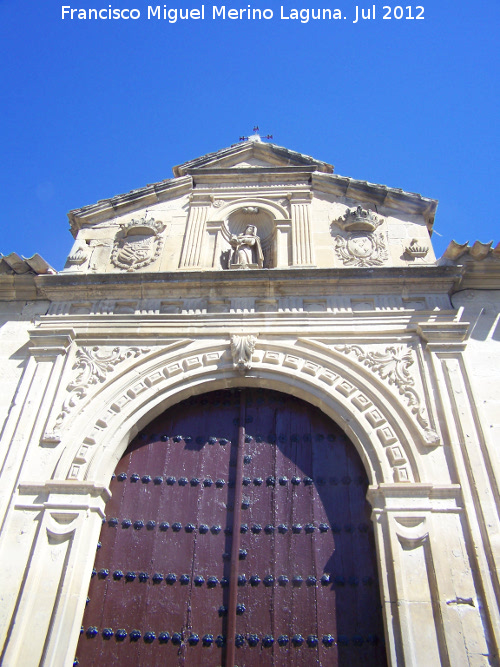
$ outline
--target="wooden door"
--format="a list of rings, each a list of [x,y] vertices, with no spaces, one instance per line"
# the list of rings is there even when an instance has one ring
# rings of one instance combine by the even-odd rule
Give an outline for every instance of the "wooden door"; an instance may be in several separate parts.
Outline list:
[[[243,389],[208,393],[176,405],[152,422],[134,440],[117,466],[111,485],[113,496],[107,506],[76,659],[80,665],[148,665],[259,666],[303,665],[382,666],[386,664],[370,511],[365,498],[368,480],[358,455],[342,431],[318,409],[277,391]]]

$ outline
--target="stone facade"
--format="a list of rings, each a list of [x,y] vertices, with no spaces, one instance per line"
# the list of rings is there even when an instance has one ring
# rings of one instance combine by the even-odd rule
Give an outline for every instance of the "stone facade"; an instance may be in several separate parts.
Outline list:
[[[438,262],[429,239],[437,202],[414,194],[334,175],[332,165],[253,139],[174,168],[174,178],[69,213],[74,242],[63,271],[57,274],[39,258],[4,257],[0,264],[2,384],[1,416],[1,514],[0,555],[4,573],[0,622],[2,665],[72,666],[111,474],[131,439],[151,419],[188,396],[226,387],[259,386],[291,393],[320,408],[344,429],[363,461],[370,480],[368,495],[373,511],[389,664],[393,665],[497,665],[500,639],[500,554],[498,420],[499,409],[498,344],[499,337],[500,253],[489,245],[451,246]]]

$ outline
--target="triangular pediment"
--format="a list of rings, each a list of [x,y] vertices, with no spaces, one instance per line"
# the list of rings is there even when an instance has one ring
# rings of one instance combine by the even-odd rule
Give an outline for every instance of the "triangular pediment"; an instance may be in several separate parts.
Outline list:
[[[250,140],[200,157],[173,168],[173,172],[176,177],[182,176],[195,170],[213,170],[238,169],[307,167],[325,173],[333,173],[333,166],[308,156],[273,144]]]

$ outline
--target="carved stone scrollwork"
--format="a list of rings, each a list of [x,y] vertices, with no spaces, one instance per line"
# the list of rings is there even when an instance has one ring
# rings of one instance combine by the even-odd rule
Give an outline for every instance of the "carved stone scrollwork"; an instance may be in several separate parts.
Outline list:
[[[157,222],[153,218],[147,219],[145,217],[138,220],[133,220],[124,225],[116,237],[111,255],[111,262],[118,268],[129,271],[133,271],[144,267],[150,264],[158,258],[163,246],[163,238],[160,234],[164,230],[165,226],[162,222]]]
[[[251,361],[257,340],[255,336],[251,335],[243,336],[233,335],[231,338],[231,351],[233,358],[233,364],[234,368],[238,369],[240,373],[243,373],[251,368]]]
[[[409,368],[414,362],[411,351],[401,346],[388,346],[384,352],[365,351],[358,345],[341,345],[334,348],[347,355],[353,353],[357,358],[361,362],[384,380],[397,388],[400,394],[404,396],[419,425],[423,428],[427,444],[432,445],[439,444],[439,436],[431,427],[420,397],[414,387],[415,382],[410,373]]]
[[[335,248],[336,256],[347,266],[360,267],[381,266],[388,258],[388,254],[384,240],[381,233],[373,233],[353,232],[345,236],[336,236],[335,239],[336,244]]]
[[[64,401],[51,432],[52,437],[60,430],[64,421],[75,407],[89,392],[92,385],[96,385],[105,381],[108,374],[113,371],[116,365],[128,358],[135,358],[144,353],[149,352],[149,348],[132,347],[128,348],[116,347],[112,348],[94,346],[96,347],[83,347],[77,351],[75,364],[72,369],[77,371],[76,376],[66,387],[69,394]]]

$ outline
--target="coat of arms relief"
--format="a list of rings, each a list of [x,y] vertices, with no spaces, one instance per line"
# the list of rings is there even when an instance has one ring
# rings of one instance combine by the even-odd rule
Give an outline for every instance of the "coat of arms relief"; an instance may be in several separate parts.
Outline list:
[[[377,228],[382,224],[383,220],[376,216],[371,209],[364,209],[360,205],[354,209],[347,209],[344,217],[334,221],[332,226],[339,227],[348,234],[335,236],[335,253],[345,266],[352,267],[362,267],[381,266],[388,258],[388,254],[384,235],[380,232],[376,232]]]
[[[147,219],[146,216],[138,220],[132,220],[121,228],[115,239],[111,255],[111,262],[118,268],[128,271],[134,271],[150,264],[158,258],[161,252],[164,240],[161,234],[165,228],[164,223],[156,221],[152,218]]]

